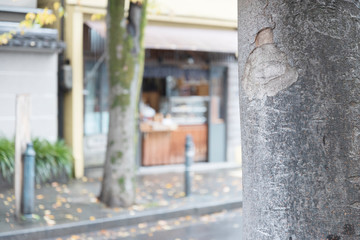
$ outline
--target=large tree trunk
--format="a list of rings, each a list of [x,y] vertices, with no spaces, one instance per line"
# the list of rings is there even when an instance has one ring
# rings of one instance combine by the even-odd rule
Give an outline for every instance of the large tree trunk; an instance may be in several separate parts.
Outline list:
[[[101,193],[99,199],[108,206],[113,207],[120,206],[125,207],[133,204],[135,197],[135,153],[137,137],[137,109],[139,93],[143,74],[144,62],[144,53],[143,40],[146,12],[146,0],[141,3],[130,3],[129,15],[126,19],[124,10],[125,0],[108,0],[107,28],[107,45],[108,57],[107,62],[110,87],[109,106],[110,118],[107,149]]]
[[[292,1],[270,0],[239,0],[239,70],[241,78],[241,107],[243,154],[244,218],[244,235],[246,240],[276,239],[287,240],[360,239],[360,163],[359,159],[360,141],[360,59],[359,50],[360,28],[360,3],[354,0],[342,1],[302,0]]]

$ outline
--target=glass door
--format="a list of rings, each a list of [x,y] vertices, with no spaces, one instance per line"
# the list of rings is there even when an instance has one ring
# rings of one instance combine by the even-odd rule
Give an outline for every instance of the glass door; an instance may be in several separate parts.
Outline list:
[[[209,115],[208,126],[209,130],[208,135],[208,158],[209,162],[226,162],[226,101],[227,77],[226,79],[227,72],[227,68],[223,66],[211,66],[210,71],[210,90]]]

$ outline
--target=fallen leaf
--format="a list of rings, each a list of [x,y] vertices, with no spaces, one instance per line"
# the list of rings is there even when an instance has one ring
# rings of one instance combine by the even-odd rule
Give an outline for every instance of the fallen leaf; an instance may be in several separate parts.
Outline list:
[[[120,237],[124,237],[122,238],[127,237],[130,235],[128,232],[118,232],[118,234],[116,234]]]
[[[96,219],[94,216],[90,216],[89,218],[92,222],[93,221]]]
[[[162,226],[167,224],[167,222],[163,220],[159,220],[157,223],[161,226]]]
[[[76,210],[78,213],[82,213],[82,209],[81,208],[77,208]]]
[[[66,214],[65,217],[67,219],[72,220],[74,217],[70,214]]]
[[[41,204],[37,207],[39,207],[39,209],[43,210],[45,208],[44,205]]]
[[[156,189],[157,194],[160,194],[158,195],[163,194],[164,191],[162,189],[158,189],[157,191]]]
[[[200,175],[195,175],[195,177],[194,177],[196,181],[199,181],[203,179],[204,178]]]
[[[230,190],[230,188],[228,187],[224,187],[223,190],[224,193],[228,193]]]
[[[140,229],[146,228],[147,227],[147,223],[139,223],[138,226]]]
[[[172,184],[168,183],[168,185],[167,183],[165,187],[168,189],[170,189],[174,186]]]
[[[4,194],[0,194],[0,198],[3,199],[4,198]]]
[[[38,200],[40,200],[44,199],[44,196],[40,194],[36,196],[37,201]]]

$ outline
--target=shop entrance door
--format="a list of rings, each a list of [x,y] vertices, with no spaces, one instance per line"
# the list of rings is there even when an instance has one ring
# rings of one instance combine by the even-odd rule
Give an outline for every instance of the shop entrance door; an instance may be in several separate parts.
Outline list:
[[[226,104],[227,74],[227,68],[223,66],[212,66],[210,70],[210,88],[209,92],[210,98],[209,104],[208,137],[208,162],[226,162]]]

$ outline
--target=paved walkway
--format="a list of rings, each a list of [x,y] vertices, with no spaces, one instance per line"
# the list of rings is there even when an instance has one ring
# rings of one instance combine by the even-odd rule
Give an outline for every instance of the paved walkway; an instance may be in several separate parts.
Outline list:
[[[43,186],[36,186],[36,191],[35,214],[39,216],[39,220],[32,222],[16,222],[14,216],[14,193],[12,189],[0,190],[0,239],[9,239],[8,234],[17,232],[22,233],[43,227],[43,229],[49,229],[54,228],[61,230],[62,226],[66,226],[92,222],[102,223],[114,219],[124,219],[143,214],[173,213],[178,209],[186,210],[194,206],[198,208],[203,204],[213,206],[226,202],[237,200],[241,201],[242,194],[241,173],[241,169],[209,170],[205,172],[201,171],[193,173],[193,184],[191,197],[184,197],[184,182],[183,173],[169,173],[138,175],[138,182],[136,204],[129,208],[117,208],[111,209],[98,202],[97,197],[100,191],[100,186],[101,178],[84,178],[81,180],[74,180],[66,184],[54,183]],[[164,214],[160,217],[166,217]]]

